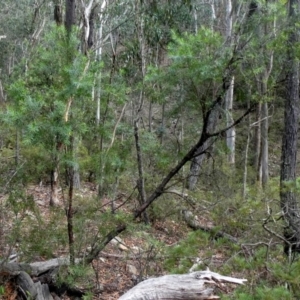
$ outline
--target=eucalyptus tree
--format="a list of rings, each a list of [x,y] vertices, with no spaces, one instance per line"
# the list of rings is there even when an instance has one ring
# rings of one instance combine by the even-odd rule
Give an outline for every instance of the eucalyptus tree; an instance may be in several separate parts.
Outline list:
[[[188,91],[193,90],[193,98],[187,99],[185,105],[189,102],[202,109],[198,117],[202,122],[202,128],[201,132],[197,134],[199,140],[190,142],[181,158],[178,158],[177,162],[173,159],[173,164],[156,184],[154,189],[149,194],[142,205],[135,210],[131,216],[131,221],[141,217],[148,207],[162,195],[167,191],[170,186],[180,178],[180,170],[197,155],[199,151],[207,141],[214,142],[216,138],[222,136],[229,128],[224,124],[217,129],[213,130],[209,127],[211,117],[213,119],[214,107],[222,105],[224,94],[228,89],[230,85],[232,74],[238,66],[238,53],[229,51],[223,47],[223,37],[218,33],[204,27],[197,35],[187,34],[183,36],[173,35],[174,43],[170,46],[169,51],[171,62],[167,68],[158,68],[150,71],[147,77],[147,81],[165,83],[161,86],[167,89],[168,93],[176,93],[177,89],[178,83],[182,82],[184,88]],[[86,263],[90,263],[113,238],[128,228],[128,222],[125,220],[118,224],[110,231],[101,237],[99,236],[84,260]],[[205,89],[200,90],[196,84],[201,82],[207,89],[211,88],[211,80],[214,78],[218,83],[218,89],[215,95],[207,101],[207,95]],[[254,106],[251,106],[234,121],[230,126],[236,126],[243,120],[245,116],[253,111]]]
[[[231,0],[228,0],[224,3],[225,9],[221,3],[216,9],[213,1],[210,2],[212,28],[223,34],[224,36],[225,45],[230,47],[234,48],[234,44],[238,43],[233,34],[233,21],[236,17]],[[234,75],[231,79],[231,83],[228,90],[225,91],[224,102],[221,106],[223,106],[225,110],[227,125],[229,128],[226,134],[226,142],[229,154],[228,157],[228,161],[233,165],[235,161],[235,128],[230,126],[233,121],[232,117],[234,84]],[[203,144],[201,148],[199,148],[197,153],[191,162],[189,176],[188,175],[187,185],[188,189],[192,190],[195,188],[202,169],[204,160],[209,152],[213,141],[207,140],[205,144]],[[217,127],[221,112],[221,107],[214,107],[212,117],[209,122],[209,130],[212,131]],[[225,30],[220,29],[221,24],[224,24]],[[218,19],[215,18],[216,10],[219,15]],[[219,85],[212,79],[212,85]],[[211,90],[212,95],[217,91]],[[221,10],[226,10],[224,15]]]
[[[230,86],[225,96],[225,110],[227,121],[227,126],[231,125],[233,121],[232,112],[233,108],[234,86],[234,75],[231,79]],[[232,37],[233,25],[233,6],[231,0],[227,0],[226,5],[226,14],[225,21],[226,27],[225,34],[228,44],[230,45],[234,42]],[[235,162],[235,141],[236,135],[235,128],[231,127],[226,133],[226,143],[229,151],[228,160],[229,163],[234,164]]]
[[[251,14],[248,15],[248,25],[250,30],[257,35],[256,39],[253,39],[253,44],[257,52],[256,60],[252,61],[256,64],[252,68],[253,78],[255,78],[256,84],[256,94],[259,99],[259,104],[257,108],[253,150],[254,164],[257,176],[257,181],[265,188],[268,182],[269,176],[268,160],[269,160],[268,138],[269,124],[269,103],[272,99],[271,96],[274,89],[274,81],[278,75],[273,70],[274,51],[277,49],[271,45],[276,37],[276,32],[278,35],[279,28],[276,24],[280,14],[281,14],[281,5],[268,2],[264,4],[259,4],[254,1],[250,3]]]
[[[258,126],[262,127],[261,128],[261,144],[260,148],[258,170],[257,168],[258,176],[258,180],[262,185],[265,188],[269,180],[269,140],[268,136],[269,126],[269,107],[270,97],[272,94],[272,74],[274,55],[274,49],[268,49],[268,42],[266,42],[262,48],[263,68],[259,77],[260,77],[258,84],[259,89],[262,99],[261,115]],[[269,37],[271,41],[275,39],[276,33],[276,22],[277,16],[271,12],[271,16],[267,16],[265,13],[266,20],[264,20],[262,26],[261,31],[264,36]],[[267,2],[263,9],[267,12],[272,9],[272,5]]]
[[[299,206],[295,189],[297,158],[297,149],[299,114],[299,64],[297,48],[299,41],[299,35],[297,23],[297,19],[299,16],[299,12],[300,4],[298,0],[290,0],[288,3],[288,11],[289,25],[288,30],[286,72],[287,70],[286,87],[285,112],[284,119],[284,129],[282,141],[282,154],[281,161],[280,184],[280,201],[284,219],[286,222],[286,226],[284,231],[284,235],[286,242],[285,252],[289,254],[300,251],[300,227]]]

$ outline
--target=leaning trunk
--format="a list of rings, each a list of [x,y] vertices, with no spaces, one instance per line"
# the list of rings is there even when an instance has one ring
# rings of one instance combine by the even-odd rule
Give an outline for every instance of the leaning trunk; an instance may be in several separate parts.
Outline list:
[[[208,151],[210,147],[213,143],[213,141],[209,138],[198,148],[194,158],[192,159],[190,169],[187,185],[188,190],[194,190],[201,172],[202,165]],[[208,133],[212,133],[216,126],[218,120],[219,112],[219,107],[217,104],[212,110],[212,111],[208,120],[207,129]]]

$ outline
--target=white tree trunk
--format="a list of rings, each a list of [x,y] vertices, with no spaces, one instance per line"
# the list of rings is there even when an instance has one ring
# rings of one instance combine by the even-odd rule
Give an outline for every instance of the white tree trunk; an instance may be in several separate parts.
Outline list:
[[[225,108],[227,115],[227,127],[228,127],[233,123],[232,112],[233,106],[234,84],[234,77],[232,77],[230,81],[230,86],[226,93],[225,100]],[[226,144],[229,151],[228,160],[229,163],[234,164],[235,162],[235,142],[236,132],[234,127],[233,127],[226,131]],[[233,19],[232,2],[231,0],[227,0],[226,3],[226,37],[228,45],[232,45],[232,33]]]
[[[236,163],[235,162],[235,145],[236,131],[234,127],[232,127],[226,131],[226,141],[227,147],[229,151],[228,158],[228,162],[232,164]],[[232,111],[233,107],[233,103],[234,83],[234,77],[232,77],[231,80],[230,86],[226,94],[226,99],[225,106],[226,104],[227,122],[227,127],[229,127],[233,122]]]
[[[268,150],[268,137],[269,123],[268,118],[269,120],[268,107],[268,102],[265,101],[262,105],[261,114],[262,119],[261,124],[261,144],[260,165],[260,169],[259,173],[261,177],[261,183],[263,188],[265,188],[269,180],[269,176],[268,159],[269,155]],[[274,55],[272,50],[269,56],[269,62],[265,69],[263,76],[261,86],[262,84],[262,96],[267,95],[268,91],[268,81],[273,68]],[[274,20],[273,27],[274,37],[276,30],[276,24]],[[264,33],[267,35],[269,29],[268,29],[267,24],[264,29]]]
[[[103,14],[107,4],[106,0],[103,0],[102,5],[101,3],[100,17],[99,15],[100,21],[100,25],[98,31],[97,45],[96,52],[96,59],[99,63],[100,62],[102,58],[103,38],[103,28],[105,21],[103,17]],[[101,108],[100,110],[101,102],[101,71],[99,71],[96,77],[95,92],[93,93],[96,99],[97,106],[96,111],[96,123],[98,127],[100,123],[100,114]]]
[[[58,165],[56,165],[53,170],[51,176],[51,182],[50,199],[50,206],[56,206],[60,203],[58,195],[58,176],[59,172],[58,169]]]

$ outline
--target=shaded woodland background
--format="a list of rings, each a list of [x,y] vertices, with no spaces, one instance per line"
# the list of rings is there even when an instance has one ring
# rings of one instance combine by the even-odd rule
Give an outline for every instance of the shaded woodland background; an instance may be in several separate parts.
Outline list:
[[[2,0],[0,11],[0,115],[0,201],[0,255],[2,263],[15,259],[28,263],[67,256],[71,265],[59,269],[56,285],[82,291],[85,298],[114,299],[134,285],[148,277],[208,268],[218,273],[249,280],[243,287],[221,291],[222,299],[299,299],[299,276],[300,222],[298,205],[299,183],[297,175],[297,154],[299,99],[299,1],[178,0],[174,1],[102,0],[79,1]],[[104,259],[114,257],[126,265],[124,272],[129,279],[120,287],[117,283],[106,291],[99,287],[107,275],[116,275],[95,266]],[[1,276],[0,295],[8,295],[7,279]]]

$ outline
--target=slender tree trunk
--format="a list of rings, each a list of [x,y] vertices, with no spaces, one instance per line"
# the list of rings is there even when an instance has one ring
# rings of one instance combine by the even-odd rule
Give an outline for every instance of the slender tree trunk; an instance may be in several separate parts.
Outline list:
[[[16,134],[16,138],[15,153],[15,161],[16,169],[19,165],[20,159],[20,134],[19,129],[17,129]]]
[[[242,196],[243,200],[245,200],[247,195],[247,186],[248,168],[247,169],[248,162],[248,158],[249,146],[250,140],[251,128],[249,123],[249,127],[248,130],[246,146],[245,151],[244,167],[243,180],[243,185]]]
[[[99,69],[95,76],[95,81],[93,94],[96,105],[96,116],[95,114],[96,124],[98,130],[100,125],[101,119],[101,97],[102,91],[101,87],[102,77],[102,72],[100,68]],[[105,22],[104,15],[104,11],[106,7],[107,1],[103,0],[100,8],[99,19],[99,27],[97,31],[97,36],[96,53],[96,60],[99,64],[102,60],[103,40],[103,29]],[[100,159],[99,169],[98,195],[99,198],[102,197],[105,192],[104,189],[104,175],[105,163],[102,151],[103,151],[103,137],[104,136],[100,135],[99,146],[99,151],[101,156]],[[104,117],[103,119],[103,125],[104,123]],[[112,70],[111,75],[112,77]]]
[[[161,124],[160,133],[159,131],[160,137],[160,144],[163,145],[164,138],[165,122],[165,103],[163,103],[162,106]]]
[[[136,117],[134,121],[134,133],[137,155],[137,160],[139,177],[137,181],[137,184],[141,201],[140,202],[140,206],[143,206],[145,202],[147,197],[146,197],[144,173],[142,154],[140,145],[139,138],[138,124],[141,119],[141,115],[144,104],[145,96],[144,85],[144,81],[146,74],[146,46],[144,32],[144,26],[145,26],[144,22],[143,7],[143,3],[139,1],[136,1],[137,18],[136,22],[137,32],[139,43],[140,52],[141,60],[141,76],[142,86],[140,92],[138,103],[138,108],[136,112]],[[141,214],[146,224],[150,222],[146,211]]]
[[[266,64],[261,76],[260,80],[260,84],[261,88],[260,87],[261,98],[265,99],[261,106],[261,120],[260,124],[261,132],[260,130],[261,136],[261,141],[259,161],[258,176],[259,181],[260,182],[264,190],[267,185],[269,180],[269,173],[268,162],[269,158],[268,147],[268,141],[269,121],[268,106],[269,108],[268,102],[266,98],[269,94],[268,88],[268,84],[269,78],[273,68],[273,51],[269,52],[266,47],[262,47],[262,54],[263,58],[268,58],[268,64]],[[275,37],[275,31],[276,25],[275,20],[272,25],[265,23],[263,29],[263,34],[266,36],[273,31]],[[268,2],[265,3],[268,5]]]
[[[228,161],[231,165],[235,163],[235,144],[236,132],[234,127],[231,127],[226,133],[226,141],[227,147],[229,151],[228,157]],[[226,94],[226,102],[225,100],[227,119],[227,126],[230,126],[233,122],[232,112],[233,108],[233,101],[234,81],[234,77],[232,77],[231,80],[230,86]]]
[[[144,175],[143,162],[141,149],[140,145],[139,136],[138,124],[139,120],[136,120],[134,126],[134,134],[136,147],[137,157],[138,169],[139,177],[137,181],[137,185],[140,197],[140,204],[141,206],[145,203],[147,198],[145,188],[145,182]],[[149,219],[146,210],[143,214],[144,223],[149,224]]]
[[[68,171],[69,177],[69,184],[68,199],[67,218],[68,235],[69,247],[70,263],[74,265],[75,263],[75,255],[74,240],[73,221],[73,215],[74,217],[73,208],[73,204],[74,184],[74,167],[70,166]]]
[[[58,193],[58,166],[56,166],[51,172],[51,181],[50,202],[50,206],[55,206],[59,204]]]
[[[198,33],[198,18],[197,9],[195,5],[194,4],[193,9],[194,25],[194,31],[197,36]]]
[[[73,225],[73,214],[74,216],[73,207],[74,180],[74,168],[73,164],[68,167],[69,181],[68,202],[67,215],[67,219],[68,237],[69,247],[70,262],[73,266],[75,262],[74,236]],[[66,10],[65,25],[67,33],[67,36],[69,39],[72,32],[72,27],[75,22],[75,0],[66,0]],[[73,97],[70,97],[67,102],[66,110],[65,115],[65,120],[66,124],[69,120],[68,117],[70,113],[70,118],[72,118],[72,114],[70,112],[73,99]],[[70,146],[68,152],[71,158],[74,158],[74,132],[72,131],[70,135]],[[68,54],[67,61],[68,59],[68,64],[73,64],[73,59],[74,54],[72,49],[69,49]]]
[[[225,100],[225,108],[227,116],[226,125],[229,126],[233,123],[232,111],[233,109],[234,84],[234,76],[232,76],[229,89],[226,93]],[[236,134],[235,129],[236,128],[232,127],[226,132],[226,144],[229,151],[228,157],[228,161],[231,165],[235,163],[235,140]],[[233,15],[232,2],[231,0],[227,0],[226,3],[226,39],[229,46],[232,44],[232,37]]]
[[[268,150],[268,130],[269,126],[268,117],[268,104],[269,103],[265,102],[262,105],[262,111],[261,132],[261,146],[260,165],[260,169],[259,174],[261,174],[261,178],[260,180],[263,188],[265,188],[268,182],[269,178],[268,157],[269,157]]]
[[[152,101],[150,101],[149,106],[148,121],[148,129],[151,134],[152,130],[152,109],[153,111],[152,107],[153,109],[152,105]]]
[[[285,107],[284,126],[282,145],[281,170],[280,175],[280,196],[281,206],[287,225],[284,234],[286,239],[285,252],[289,254],[294,251],[300,252],[300,214],[299,207],[293,185],[296,179],[297,153],[297,146],[299,119],[299,63],[296,57],[295,48],[298,42],[299,42],[298,29],[296,25],[299,7],[299,0],[289,0],[289,12],[290,30],[287,49],[287,66],[286,97]]]
[[[57,136],[55,139],[55,147],[52,160],[52,168],[50,176],[50,206],[57,206],[59,203],[58,191],[59,183],[59,170],[60,158],[63,147],[62,143],[60,142],[60,138]]]
[[[260,123],[261,117],[261,103],[259,103],[256,109],[256,123],[254,132],[253,151],[254,155],[253,160],[253,166],[258,173],[259,167],[261,143],[261,121]]]

